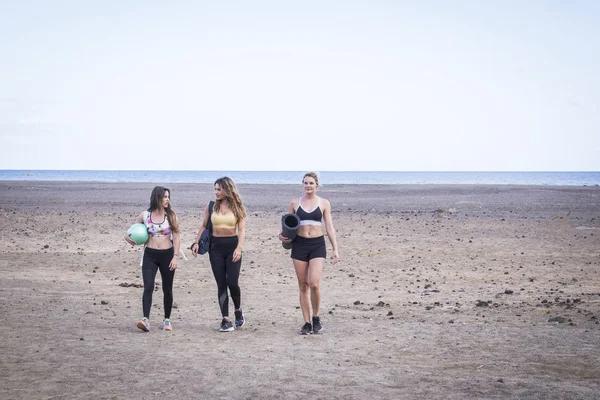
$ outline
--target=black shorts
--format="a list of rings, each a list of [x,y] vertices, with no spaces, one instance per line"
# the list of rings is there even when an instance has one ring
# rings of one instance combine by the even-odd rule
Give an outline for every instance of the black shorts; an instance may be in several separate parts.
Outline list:
[[[317,258],[326,258],[326,246],[324,236],[312,238],[308,238],[297,236],[293,242],[291,253],[291,258],[294,259],[307,262],[312,259]]]

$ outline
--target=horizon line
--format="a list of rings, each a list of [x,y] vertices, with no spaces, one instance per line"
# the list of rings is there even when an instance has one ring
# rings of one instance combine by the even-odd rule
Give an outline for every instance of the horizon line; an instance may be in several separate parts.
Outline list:
[[[333,172],[352,173],[379,173],[383,172],[396,173],[488,173],[505,173],[509,172],[546,173],[600,173],[600,170],[389,170],[312,170],[312,172],[321,173]],[[15,172],[20,171],[29,172],[40,171],[45,172],[45,171],[94,172],[295,172],[308,172],[304,170],[262,170],[258,169],[238,170],[208,169],[204,170],[168,169],[153,170],[139,169],[47,169],[17,169],[8,168],[4,169],[0,169],[0,171],[10,171]]]

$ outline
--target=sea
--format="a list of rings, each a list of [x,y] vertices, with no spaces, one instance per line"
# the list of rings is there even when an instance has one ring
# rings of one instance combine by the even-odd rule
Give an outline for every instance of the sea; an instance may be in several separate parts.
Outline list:
[[[320,184],[324,185],[332,184],[460,184],[519,185],[566,186],[600,186],[600,171],[570,172],[488,172],[459,171],[455,172],[441,171],[437,172],[385,171],[318,171]],[[212,183],[220,177],[229,176],[238,184],[300,184],[305,171],[179,171],[107,170],[0,170],[0,180],[11,181],[73,181],[96,182],[145,182],[158,184],[181,183]]]

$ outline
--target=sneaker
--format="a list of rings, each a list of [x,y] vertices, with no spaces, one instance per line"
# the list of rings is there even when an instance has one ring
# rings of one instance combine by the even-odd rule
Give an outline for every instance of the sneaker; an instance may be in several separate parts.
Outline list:
[[[311,334],[312,330],[312,328],[311,324],[307,322],[307,323],[304,324],[299,333],[302,335],[306,335]]]
[[[150,330],[150,324],[148,318],[144,317],[139,321],[138,322],[136,326],[140,329],[145,332],[149,332]]]
[[[242,310],[238,310],[240,311],[235,311],[235,328],[240,328],[244,326],[245,324],[245,320],[244,315]]]
[[[312,317],[313,333],[315,333],[316,334],[321,332],[323,329],[320,319],[320,317],[316,316],[315,318],[314,316]]]
[[[163,322],[163,330],[166,331],[172,331],[172,322],[171,324],[170,319],[164,319]]]
[[[231,321],[227,319],[223,318],[219,330],[221,332],[229,332],[234,331],[234,327]]]

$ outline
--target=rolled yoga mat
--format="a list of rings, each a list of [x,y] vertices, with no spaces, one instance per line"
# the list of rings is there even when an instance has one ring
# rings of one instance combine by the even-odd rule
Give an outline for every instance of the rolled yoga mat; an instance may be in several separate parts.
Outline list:
[[[295,239],[298,230],[300,226],[300,218],[295,214],[291,214],[289,213],[282,216],[282,235],[292,240],[293,241]],[[281,243],[285,249],[291,249],[292,245],[292,242],[289,243]]]

